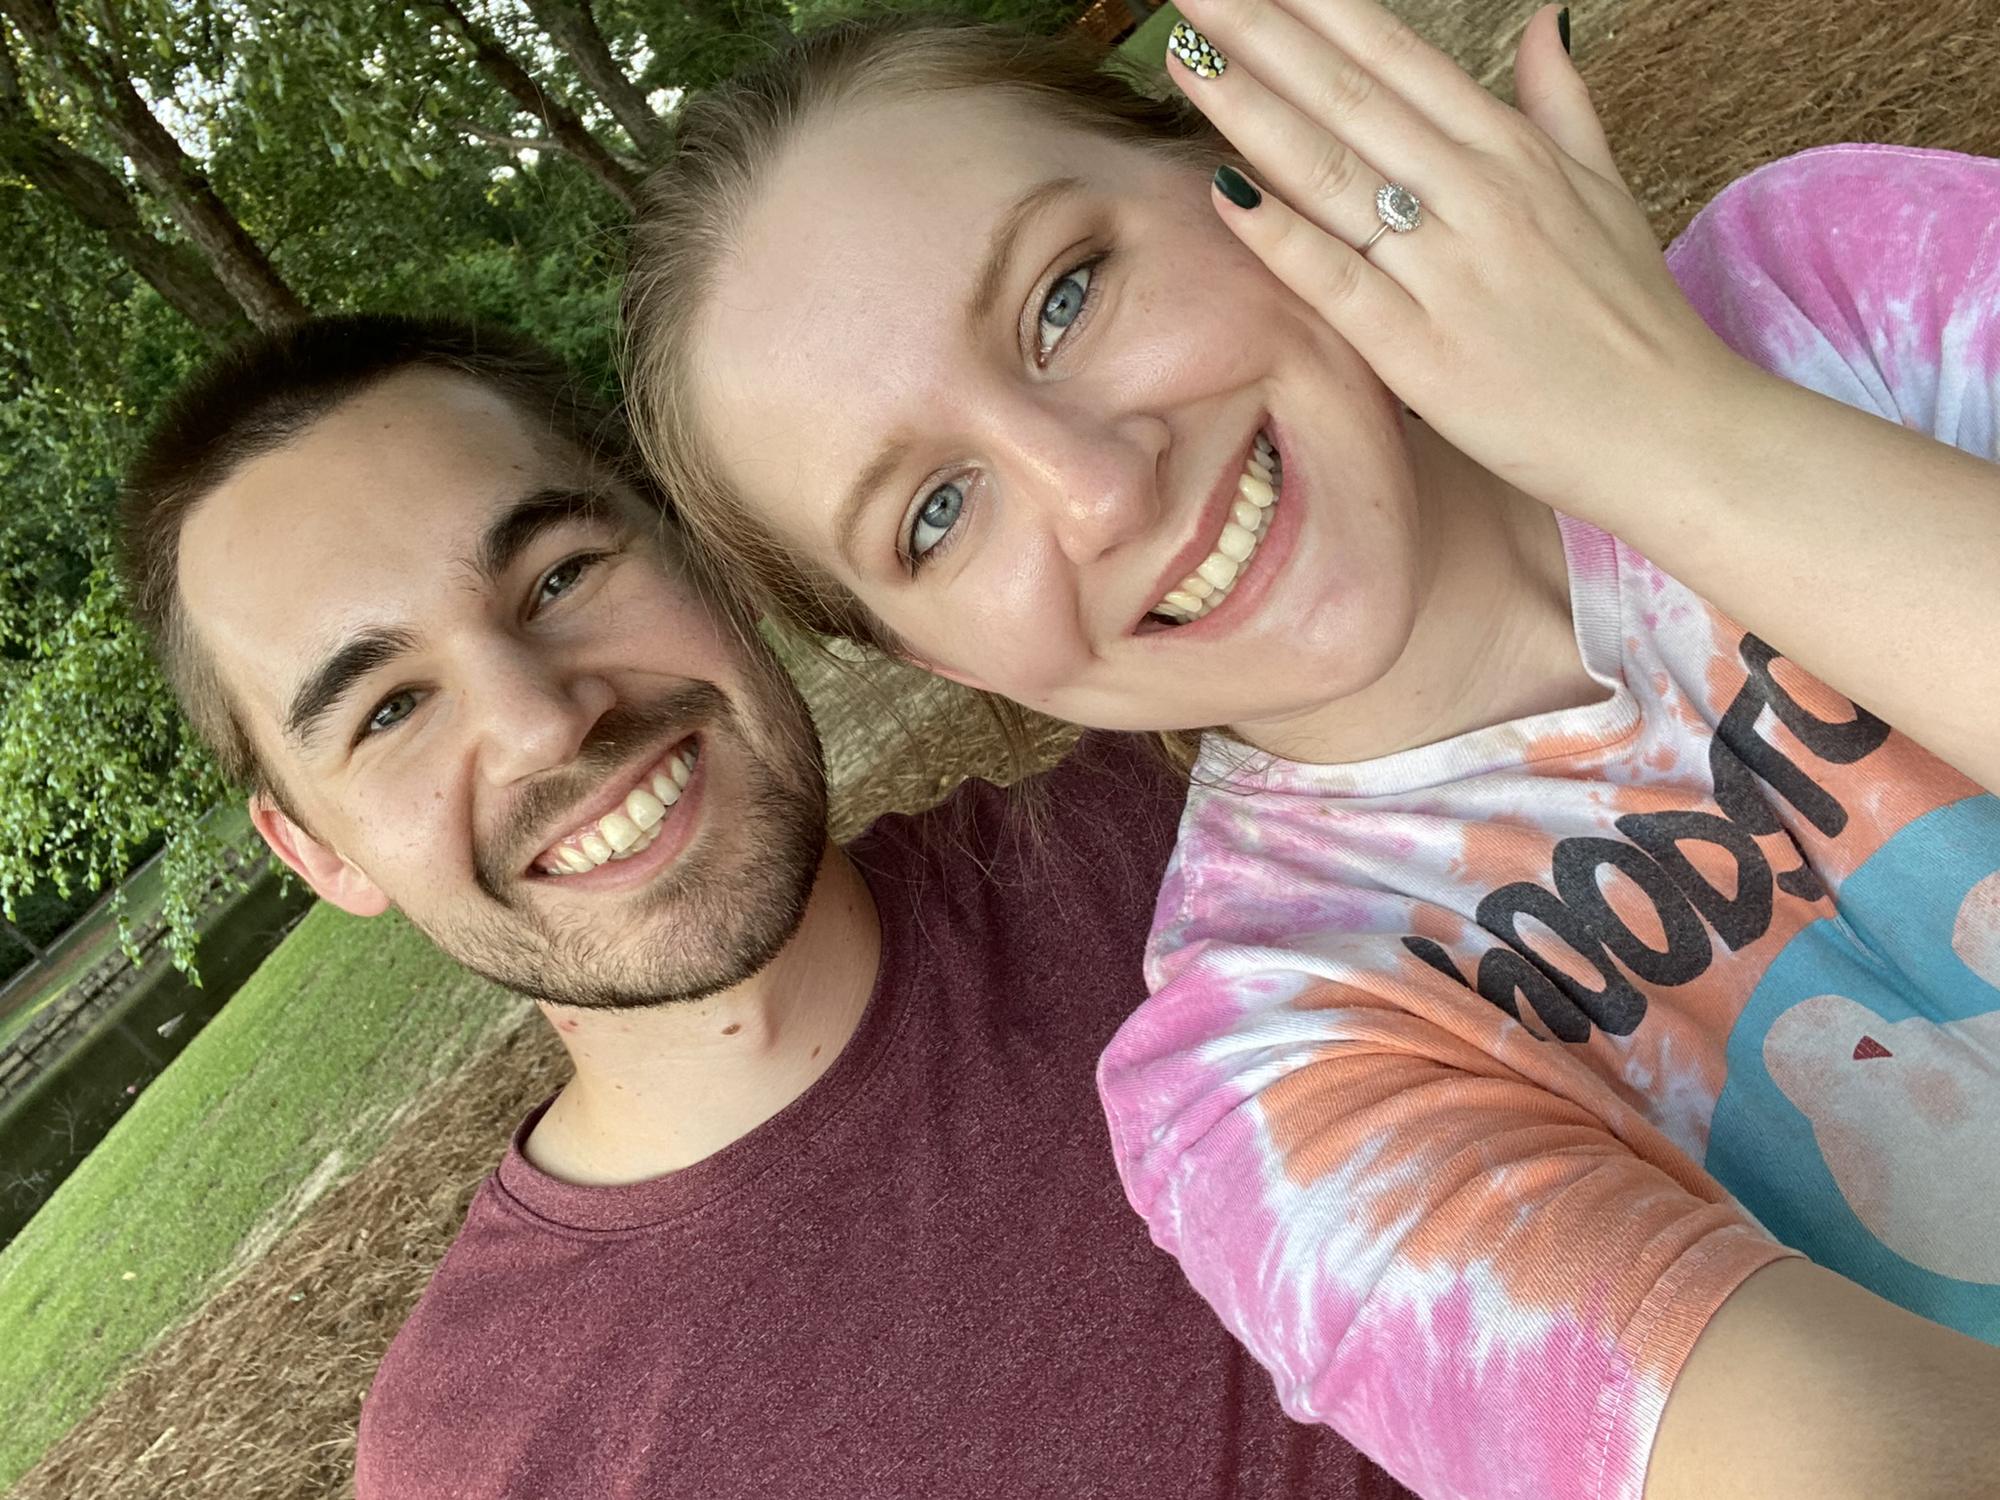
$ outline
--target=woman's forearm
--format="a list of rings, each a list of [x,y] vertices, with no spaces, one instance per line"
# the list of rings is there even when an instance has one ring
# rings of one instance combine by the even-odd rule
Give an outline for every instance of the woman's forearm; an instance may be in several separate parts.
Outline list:
[[[1625,472],[1599,513],[1583,516],[1612,531],[1792,660],[1917,741],[1986,788],[2000,788],[2000,466],[1760,372],[1694,420],[1666,416],[1672,453]]]
[[[1748,1278],[1702,1331],[1668,1398],[1647,1474],[1644,1500],[1767,1500],[1771,1497],[1811,1496],[1818,1500],[1964,1500],[2000,1492],[2000,1350],[1927,1321],[1808,1261],[1788,1260],[1764,1268]]]

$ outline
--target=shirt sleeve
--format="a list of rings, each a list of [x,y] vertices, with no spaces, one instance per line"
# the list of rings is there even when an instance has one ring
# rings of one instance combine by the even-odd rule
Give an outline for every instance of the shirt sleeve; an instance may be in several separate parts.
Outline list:
[[[1153,1236],[1270,1374],[1291,1416],[1332,1426],[1426,1499],[1637,1500],[1669,1385],[1716,1307],[1752,1272],[1788,1253],[1608,1083],[1548,1044],[1505,1045],[1509,1018],[1390,939],[1359,938],[1322,947],[1312,955],[1199,941],[1167,957],[1155,995],[1122,1028],[1100,1063],[1100,1082],[1122,1181]]]
[[[1987,458],[2000,455],[2000,161],[1950,152],[1879,145],[1824,147],[1779,160],[1733,183],[1703,210],[1666,253],[1670,269],[1697,310],[1736,352],[1778,375]]]

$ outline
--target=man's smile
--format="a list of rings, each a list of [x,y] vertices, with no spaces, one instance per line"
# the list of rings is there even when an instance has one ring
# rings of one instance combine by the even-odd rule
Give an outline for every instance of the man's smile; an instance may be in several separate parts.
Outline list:
[[[685,799],[699,761],[699,745],[695,736],[682,738],[665,754],[628,779],[608,784],[591,812],[578,818],[567,832],[542,850],[531,863],[532,874],[566,879],[591,873],[608,863],[625,861],[649,849],[664,834],[670,814]]]

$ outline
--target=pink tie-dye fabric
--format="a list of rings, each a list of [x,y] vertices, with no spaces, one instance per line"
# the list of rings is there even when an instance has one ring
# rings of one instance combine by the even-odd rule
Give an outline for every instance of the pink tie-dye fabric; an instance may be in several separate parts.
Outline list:
[[[2000,1340],[2000,802],[1761,644],[1605,532],[1564,519],[1578,645],[1606,699],[1358,765],[1307,766],[1207,745],[1155,919],[1147,1001],[1104,1054],[1099,1078],[1126,1191],[1159,1242],[1272,1375],[1288,1412],[1335,1426],[1426,1497],[1638,1498],[1666,1394],[1714,1309],[1754,1270],[1797,1250],[1942,1323]],[[1668,253],[1690,298],[1738,351],[1783,376],[1992,458],[2000,396],[2000,164],[1946,153],[1845,145],[1775,163],[1724,191]]]

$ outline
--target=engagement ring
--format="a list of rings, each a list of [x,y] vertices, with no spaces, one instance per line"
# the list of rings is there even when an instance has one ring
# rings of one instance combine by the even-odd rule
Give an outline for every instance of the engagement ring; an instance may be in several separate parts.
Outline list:
[[[1422,221],[1422,205],[1416,195],[1400,184],[1386,183],[1378,190],[1374,204],[1382,224],[1361,248],[1361,253],[1365,256],[1383,235],[1391,232],[1406,233],[1417,228]]]

